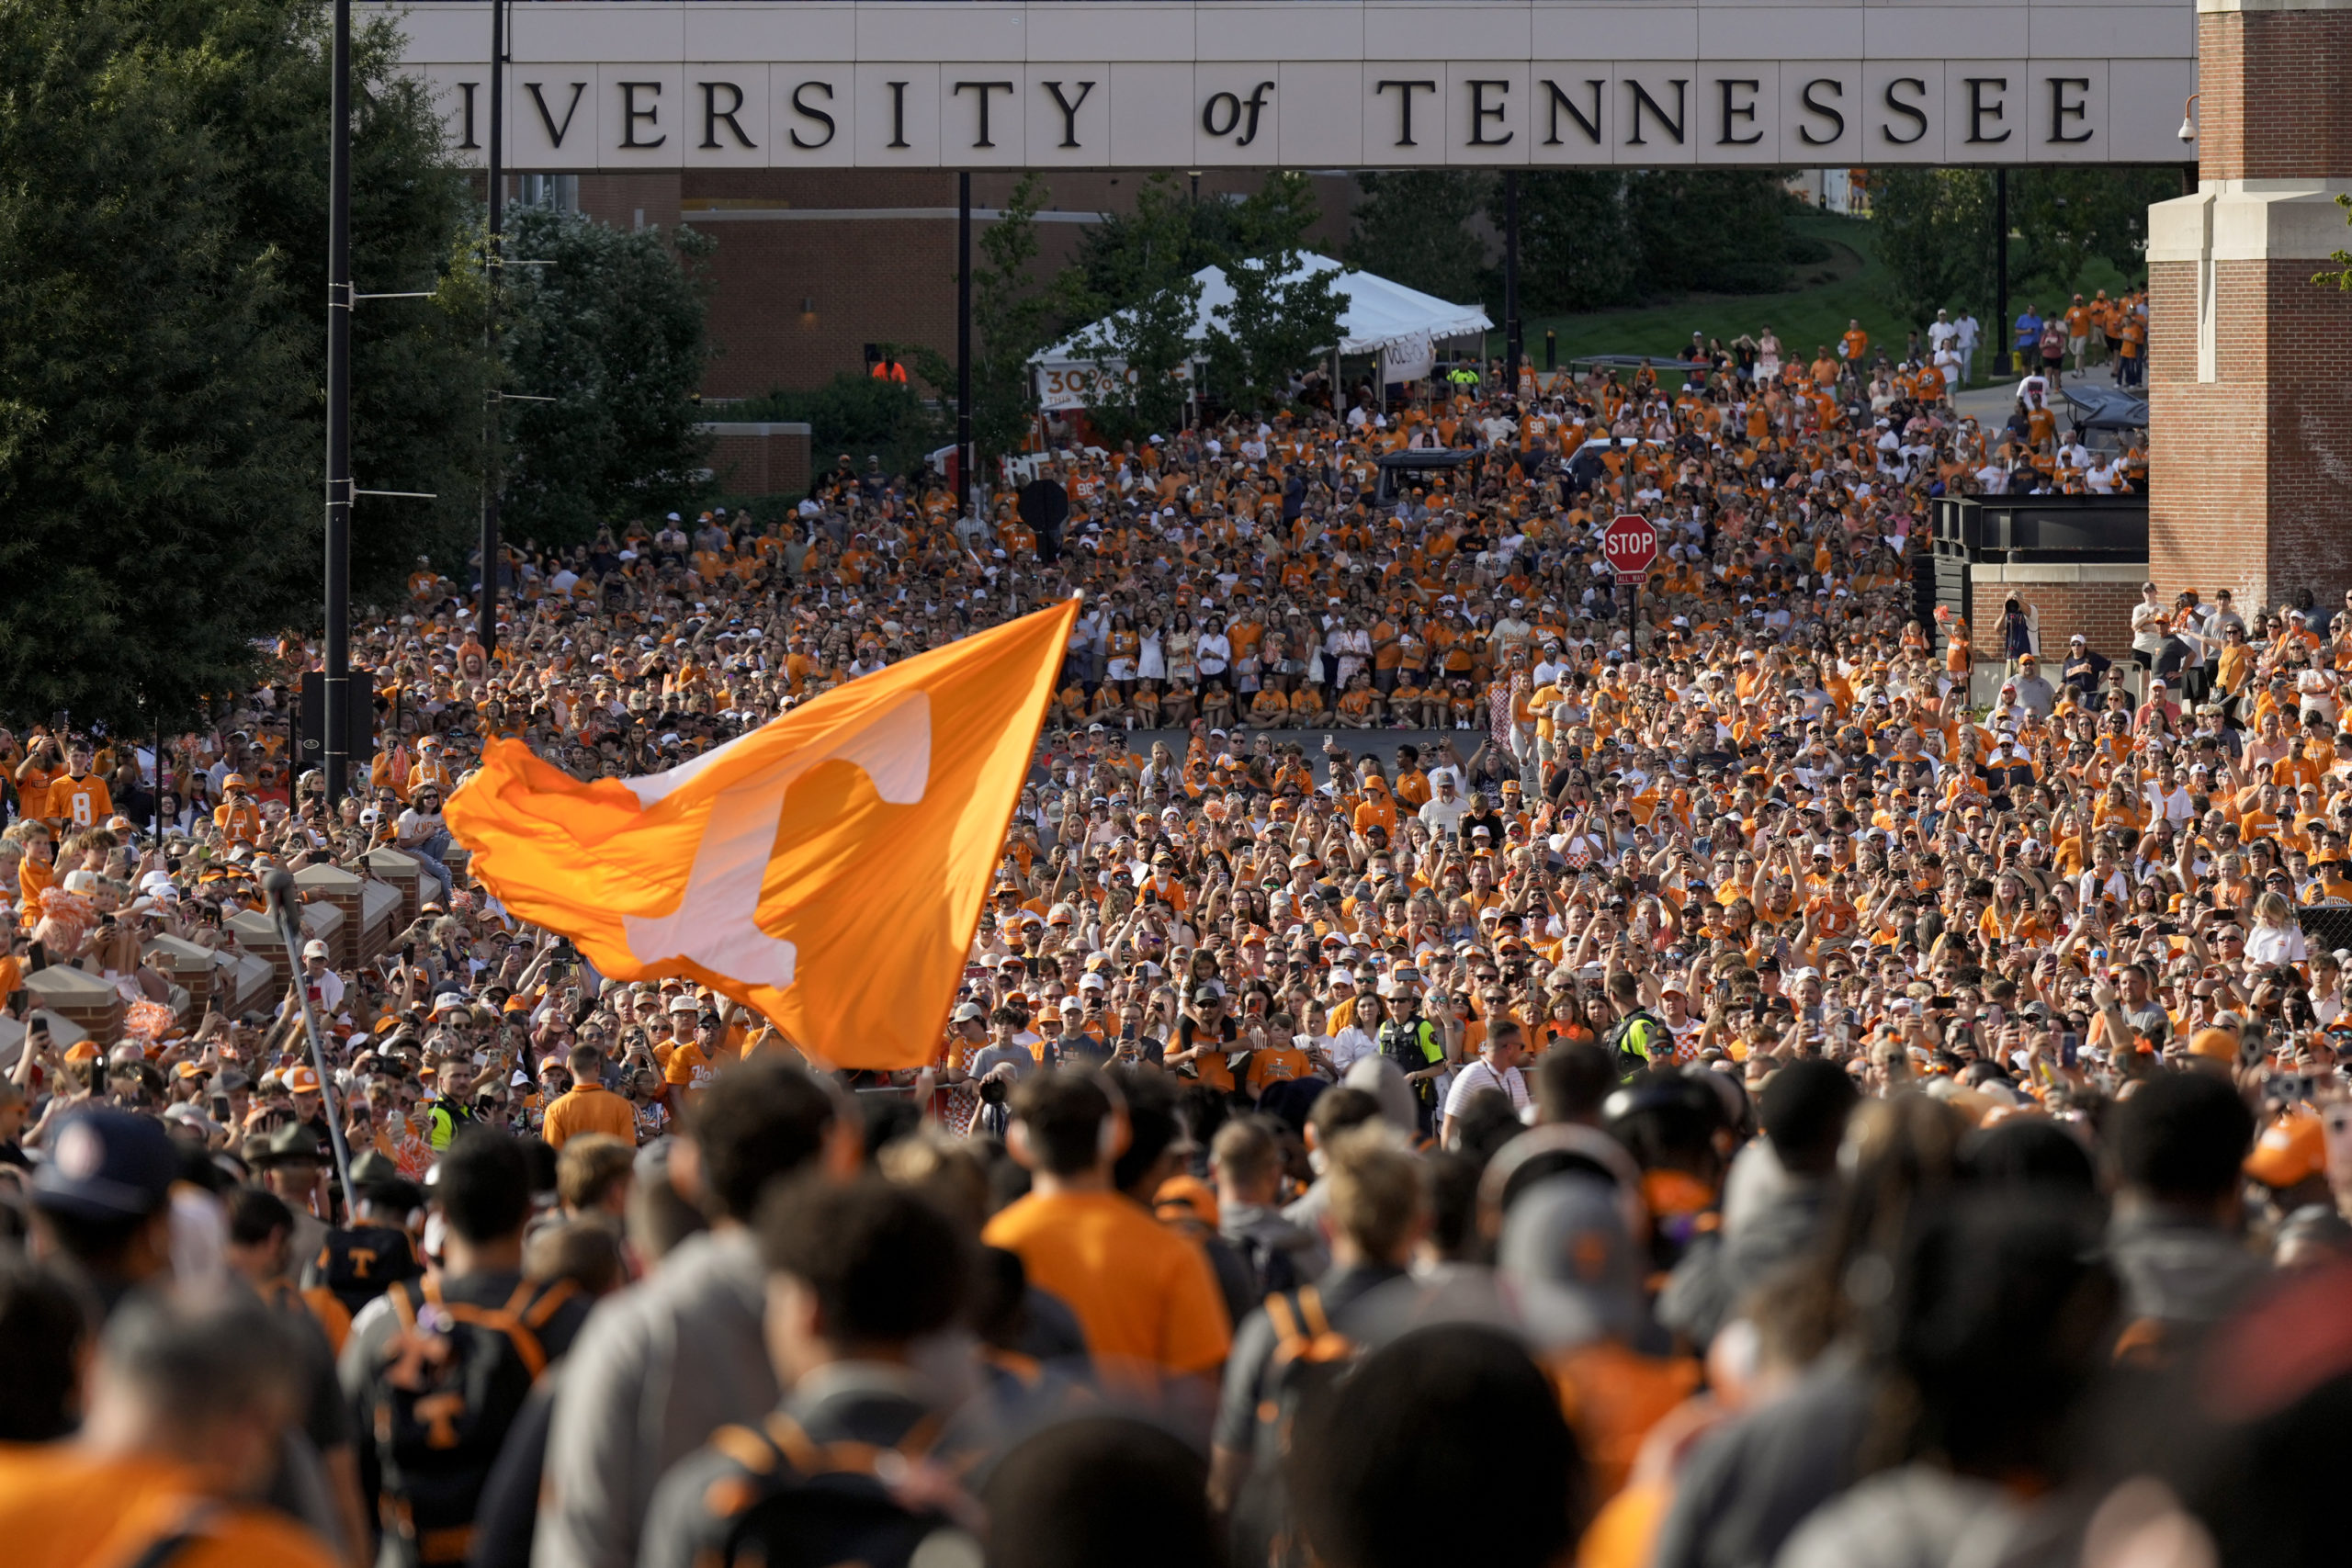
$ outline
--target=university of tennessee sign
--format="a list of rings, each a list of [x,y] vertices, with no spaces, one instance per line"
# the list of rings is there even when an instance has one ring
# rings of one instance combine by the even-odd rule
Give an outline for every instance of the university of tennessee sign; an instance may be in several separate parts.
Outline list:
[[[2175,135],[2196,75],[2194,0],[2152,4],[1991,0],[1773,4],[1767,0],[1439,0],[922,3],[918,0],[515,0],[505,101],[507,164],[523,172],[749,167],[974,168],[1338,167],[2105,163],[2175,163],[2192,155]],[[488,6],[426,1],[378,7],[404,28],[406,63],[432,84],[454,147],[477,163],[485,155],[489,117]]]

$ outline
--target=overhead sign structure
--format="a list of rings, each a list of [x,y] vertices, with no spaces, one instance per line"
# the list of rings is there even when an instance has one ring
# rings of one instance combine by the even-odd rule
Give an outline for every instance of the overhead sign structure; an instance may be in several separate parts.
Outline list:
[[[1605,559],[1614,571],[1619,581],[1639,583],[1657,560],[1660,548],[1655,525],[1642,514],[1623,513],[1614,517],[1602,535],[1602,549]]]
[[[514,8],[505,106],[507,167],[544,172],[752,168],[1091,168],[1953,164],[2180,162],[2179,107],[2196,87],[2196,0],[2103,4],[2044,0],[1950,0],[1943,4],[1624,3],[1350,0],[922,4],[918,0],[541,0]],[[430,83],[454,149],[479,164],[489,135],[488,21],[480,3],[358,6],[394,18],[405,33],[404,62]]]

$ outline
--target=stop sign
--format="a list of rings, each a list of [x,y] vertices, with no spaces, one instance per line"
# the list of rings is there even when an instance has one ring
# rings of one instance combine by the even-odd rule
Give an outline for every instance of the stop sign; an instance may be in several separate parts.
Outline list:
[[[1638,579],[1654,564],[1659,552],[1656,527],[1645,517],[1635,513],[1617,515],[1602,533],[1602,549],[1606,560],[1621,579]]]

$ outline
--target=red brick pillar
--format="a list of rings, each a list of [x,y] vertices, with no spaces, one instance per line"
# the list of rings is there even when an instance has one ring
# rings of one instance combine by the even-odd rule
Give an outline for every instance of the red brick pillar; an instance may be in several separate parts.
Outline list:
[[[2164,590],[2233,588],[2243,606],[2277,604],[2309,586],[2333,609],[2352,581],[2352,294],[2311,282],[2335,251],[2352,250],[2352,230],[2335,196],[2352,191],[2352,0],[2199,0],[2199,191],[2150,210],[2151,575]]]

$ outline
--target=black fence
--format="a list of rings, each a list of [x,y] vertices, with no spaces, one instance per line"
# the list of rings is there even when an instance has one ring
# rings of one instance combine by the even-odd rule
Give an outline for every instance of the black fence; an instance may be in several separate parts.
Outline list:
[[[2352,904],[2335,903],[2298,908],[2298,919],[2310,950],[2332,952],[2352,948]]]
[[[2144,495],[2045,495],[2012,497],[1945,497],[1932,502],[1932,553],[1915,564],[1914,591],[1929,615],[1939,604],[1963,617],[1971,613],[1973,571],[1976,566],[2034,563],[2132,566],[2144,572],[2149,548],[2148,502]]]
[[[1978,560],[2041,560],[2072,562],[2144,561],[2148,558],[2148,503],[2144,495],[2044,495],[2041,496],[1939,498],[1934,503],[1933,526],[1937,552],[1962,553]]]

